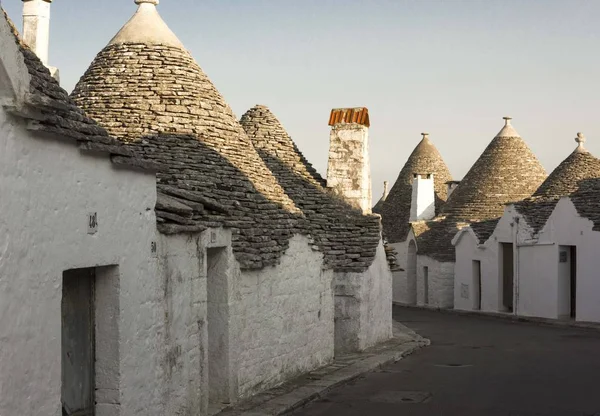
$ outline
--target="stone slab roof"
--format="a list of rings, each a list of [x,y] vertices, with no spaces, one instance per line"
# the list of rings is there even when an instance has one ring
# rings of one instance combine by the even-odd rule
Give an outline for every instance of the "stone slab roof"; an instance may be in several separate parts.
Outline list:
[[[49,70],[29,47],[24,43],[15,26],[2,8],[2,13],[9,25],[17,45],[22,56],[30,78],[29,92],[25,98],[25,107],[6,108],[15,115],[29,120],[27,128],[39,134],[46,134],[74,139],[78,142],[82,150],[98,151],[105,152],[112,155],[112,161],[117,164],[128,165],[146,169],[157,169],[155,165],[145,162],[138,158],[117,140],[109,136],[108,132],[85,114],[83,110],[70,99],[68,94],[51,75]]]
[[[600,160],[583,148],[583,137],[580,133],[576,140],[580,143],[576,150],[560,163],[536,191],[533,196],[515,204],[516,211],[524,216],[529,226],[533,228],[534,233],[538,233],[543,228],[561,197],[569,196],[578,192],[581,185],[587,180],[600,178]]]
[[[427,255],[439,261],[455,261],[455,250],[452,244],[452,240],[457,231],[466,225],[474,223],[482,223],[473,230],[485,237],[489,232],[494,220],[502,216],[506,204],[530,197],[546,178],[546,172],[533,153],[512,126],[509,117],[505,117],[505,125],[488,146],[468,172],[442,208],[440,216],[434,221],[430,231],[422,233],[417,239],[419,254]]]
[[[311,222],[286,193],[278,180],[269,169],[220,93],[190,54],[181,47],[154,41],[152,37],[143,39],[116,37],[96,57],[73,91],[72,98],[91,117],[141,157],[160,165],[162,170],[157,175],[159,193],[156,209],[159,231],[165,234],[198,232],[211,227],[229,227],[233,234],[233,251],[242,269],[257,269],[277,264],[289,245],[289,239],[296,233],[309,234],[314,222],[326,221],[326,217],[311,216]],[[333,256],[329,265],[341,268],[338,246],[347,242],[331,240],[331,250],[325,254]],[[305,164],[314,184],[321,184],[322,178]],[[367,263],[361,249],[356,248],[347,259],[352,260],[356,254]],[[339,233],[346,239],[352,239],[357,229],[345,234]],[[358,261],[353,261],[353,270],[362,267]],[[143,3],[141,7],[156,7],[152,4]]]
[[[275,115],[266,106],[255,106],[242,116],[241,123],[260,155],[286,192],[305,215],[306,220],[305,225],[308,232],[313,237],[315,244],[325,255],[325,263],[338,270],[345,271],[361,270],[371,265],[375,257],[377,247],[380,241],[380,225],[378,216],[365,216],[335,196],[324,189],[324,181],[307,161]]]
[[[488,220],[472,223],[470,225],[471,229],[473,230],[478,239],[478,242],[481,244],[488,240],[494,232],[498,223],[500,218]]]
[[[532,195],[539,187],[546,178],[546,172],[537,158],[510,124],[510,119],[506,117],[506,124],[487,147],[454,191],[442,209],[442,215],[466,221],[481,221],[500,217],[503,213],[505,205],[512,202],[520,201]]]
[[[581,217],[586,218],[593,222],[593,231],[600,231],[600,178],[592,178],[590,179],[585,179],[580,181],[578,190],[571,194],[570,198],[576,208],[578,213]]]
[[[430,221],[422,221],[410,223],[417,242],[418,255],[424,255],[430,257],[439,262],[455,262],[455,249],[452,244],[452,240],[458,231],[469,224],[465,222],[444,218],[440,218]]]
[[[434,177],[434,183],[436,198],[436,213],[438,213],[447,198],[447,187],[446,183],[452,179],[449,171],[439,152],[425,133],[423,138],[413,151],[400,172],[397,179],[384,202],[374,211],[382,215],[383,231],[387,240],[392,243],[405,241],[410,227],[409,221],[412,196],[413,173],[432,173]]]

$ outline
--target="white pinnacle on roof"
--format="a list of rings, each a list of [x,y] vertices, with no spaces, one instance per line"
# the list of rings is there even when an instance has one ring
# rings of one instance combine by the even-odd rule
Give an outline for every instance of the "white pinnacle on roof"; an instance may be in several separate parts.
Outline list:
[[[585,149],[584,144],[586,140],[585,135],[584,137],[583,133],[579,132],[576,137],[575,140],[578,144],[578,146],[575,151],[578,152],[587,152],[587,149]]]
[[[521,137],[512,126],[511,123],[512,117],[507,116],[502,118],[505,120],[505,125],[501,130],[496,136],[497,137]]]
[[[160,16],[156,7],[160,0],[134,0],[138,6],[138,10],[109,43],[109,45],[117,44],[134,43],[161,45],[171,46],[185,49],[182,43],[170,29]]]

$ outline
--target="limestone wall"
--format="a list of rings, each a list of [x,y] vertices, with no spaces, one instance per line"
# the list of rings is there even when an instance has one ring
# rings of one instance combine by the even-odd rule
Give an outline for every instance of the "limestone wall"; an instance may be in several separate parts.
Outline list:
[[[9,117],[0,109],[0,212],[0,316],[0,340],[10,340],[10,348],[0,348],[0,415],[61,415],[61,308],[63,272],[69,269],[112,266],[106,273],[97,272],[96,279],[113,279],[112,297],[119,305],[105,305],[103,318],[98,318],[98,324],[119,341],[118,349],[106,344],[106,350],[116,353],[118,372],[108,373],[121,378],[116,380],[122,393],[106,398],[113,401],[102,414],[134,414],[163,415],[162,398],[158,393],[162,354],[161,341],[162,323],[155,318],[161,311],[161,290],[156,277],[157,259],[153,257],[151,247],[156,238],[154,210],[156,191],[154,175],[125,170],[117,170],[106,155],[82,155],[73,143],[32,137],[24,128],[25,123]],[[88,233],[89,213],[97,213],[97,230],[92,235]]]
[[[387,262],[383,243],[380,243],[375,260],[365,273],[341,272],[335,273],[335,314],[336,318],[335,327],[335,341],[336,353],[349,351],[362,350],[390,338],[392,334],[392,277]]]
[[[408,265],[407,261],[408,255],[408,240],[402,242],[390,244],[396,251],[398,253],[396,257],[397,261],[397,267],[402,270],[393,271],[393,301],[406,304],[410,303],[410,297],[408,293],[407,270]]]
[[[333,271],[322,271],[323,254],[312,250],[307,237],[296,235],[290,241],[290,245],[279,265],[258,271],[243,271],[235,280],[233,291],[234,302],[232,324],[238,337],[235,346],[239,367],[239,395],[246,396],[273,386],[293,376],[309,371],[326,364],[333,359],[334,345],[334,315],[332,287]]]
[[[430,257],[422,255],[417,255],[417,305],[422,306],[429,306],[441,308],[452,308],[454,300],[454,262],[440,262],[435,260]],[[425,288],[427,280],[427,292]],[[426,291],[428,295],[426,300]],[[427,267],[427,272],[424,271]]]

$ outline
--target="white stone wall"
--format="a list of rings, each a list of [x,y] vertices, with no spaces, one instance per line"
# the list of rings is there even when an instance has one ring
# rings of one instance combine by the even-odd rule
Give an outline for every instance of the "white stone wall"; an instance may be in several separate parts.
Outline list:
[[[393,282],[393,302],[408,304],[409,300],[407,280],[407,272],[408,240],[403,242],[390,244],[397,252],[397,265],[401,270],[394,271],[392,274]]]
[[[460,237],[455,243],[456,254],[454,294],[455,302],[453,308],[463,310],[473,310],[475,294],[473,276],[473,260],[481,261],[481,311],[494,312],[502,312],[502,291],[501,260],[499,256],[501,243],[513,243],[514,239],[513,221],[514,213],[512,208],[508,207],[493,233],[483,246],[478,246],[476,236],[466,228],[458,233]],[[521,230],[524,236],[526,232]]]
[[[335,340],[336,353],[365,349],[388,339],[392,336],[392,277],[388,266],[383,243],[379,244],[374,262],[365,273],[359,273],[339,272],[335,273],[335,307],[336,311]]]
[[[239,365],[239,394],[243,397],[276,385],[294,376],[327,364],[333,359],[334,347],[334,312],[332,286],[333,271],[322,271],[323,254],[312,250],[308,237],[297,235],[290,240],[290,246],[278,266],[256,271],[242,271],[237,278],[232,292],[235,302],[232,324],[238,337],[234,344]]]
[[[369,129],[365,126],[357,124],[341,124],[332,127],[330,135],[330,143],[327,176],[327,187],[345,198],[352,206],[361,209],[363,213],[371,213],[372,197],[369,146]]]
[[[597,252],[600,245],[600,233],[592,230],[593,222],[579,216],[575,208],[568,198],[563,198],[559,202],[543,229],[535,239],[531,230],[524,218],[517,213],[512,206],[508,206],[494,233],[481,248],[477,247],[473,236],[467,232],[463,232],[456,245],[457,260],[455,278],[455,308],[470,310],[472,299],[464,299],[461,295],[461,287],[468,285],[469,298],[472,296],[472,260],[481,260],[482,288],[482,311],[498,312],[502,310],[500,262],[499,244],[515,242],[515,232],[518,243],[514,254],[515,270],[515,282],[514,295],[516,307],[515,313],[519,315],[559,319],[559,299],[564,298],[564,294],[559,294],[559,272],[558,251],[560,246],[577,246],[577,296],[576,320],[581,321],[600,322],[600,303],[596,300],[600,289],[596,273],[600,268],[600,257]],[[514,218],[519,218],[518,225]]]
[[[440,262],[435,260],[428,256],[421,255],[417,255],[417,306],[428,306],[440,308],[452,308],[454,300],[454,262]],[[427,267],[428,283],[428,300],[425,299],[425,267]]]
[[[0,350],[0,415],[60,415],[61,381],[61,318],[62,272],[69,269],[103,266],[118,266],[119,315],[118,323],[120,386],[121,392],[118,398],[121,414],[165,415],[160,392],[162,322],[158,317],[161,312],[162,293],[156,273],[158,260],[151,255],[151,243],[156,240],[154,208],[156,196],[154,175],[115,168],[106,155],[82,155],[73,143],[32,137],[21,120],[10,118],[0,108],[0,210],[0,339],[3,345]],[[98,214],[98,231],[88,235],[88,215],[91,211]],[[1,20],[0,31],[5,29]]]

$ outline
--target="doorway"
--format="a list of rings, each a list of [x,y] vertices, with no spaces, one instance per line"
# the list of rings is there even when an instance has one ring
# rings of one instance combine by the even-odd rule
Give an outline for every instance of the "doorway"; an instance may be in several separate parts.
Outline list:
[[[513,312],[513,303],[514,281],[513,245],[512,243],[501,243],[501,251],[502,253],[501,258],[502,262],[501,264],[502,274],[501,272],[502,280],[502,309],[506,312]]]
[[[576,272],[577,268],[576,263],[576,246],[559,246],[558,301],[558,317],[562,319],[576,319],[576,289],[577,283]]]
[[[481,310],[481,261],[477,260],[473,260],[472,264],[473,286],[473,310]]]
[[[63,276],[61,311],[61,389],[62,412],[63,416],[95,416],[95,343],[94,296],[95,268],[64,271]]]
[[[225,248],[208,248],[207,253],[207,310],[208,342],[208,370],[209,406],[216,409],[225,404],[229,404],[231,399],[230,389],[229,330],[229,297],[227,273],[227,253]]]
[[[423,272],[424,292],[424,304],[427,305],[429,304],[429,275],[428,270],[429,272],[428,266],[424,266],[423,268]]]
[[[407,266],[407,303],[411,305],[417,305],[417,250],[415,241],[411,240],[408,245]]]

